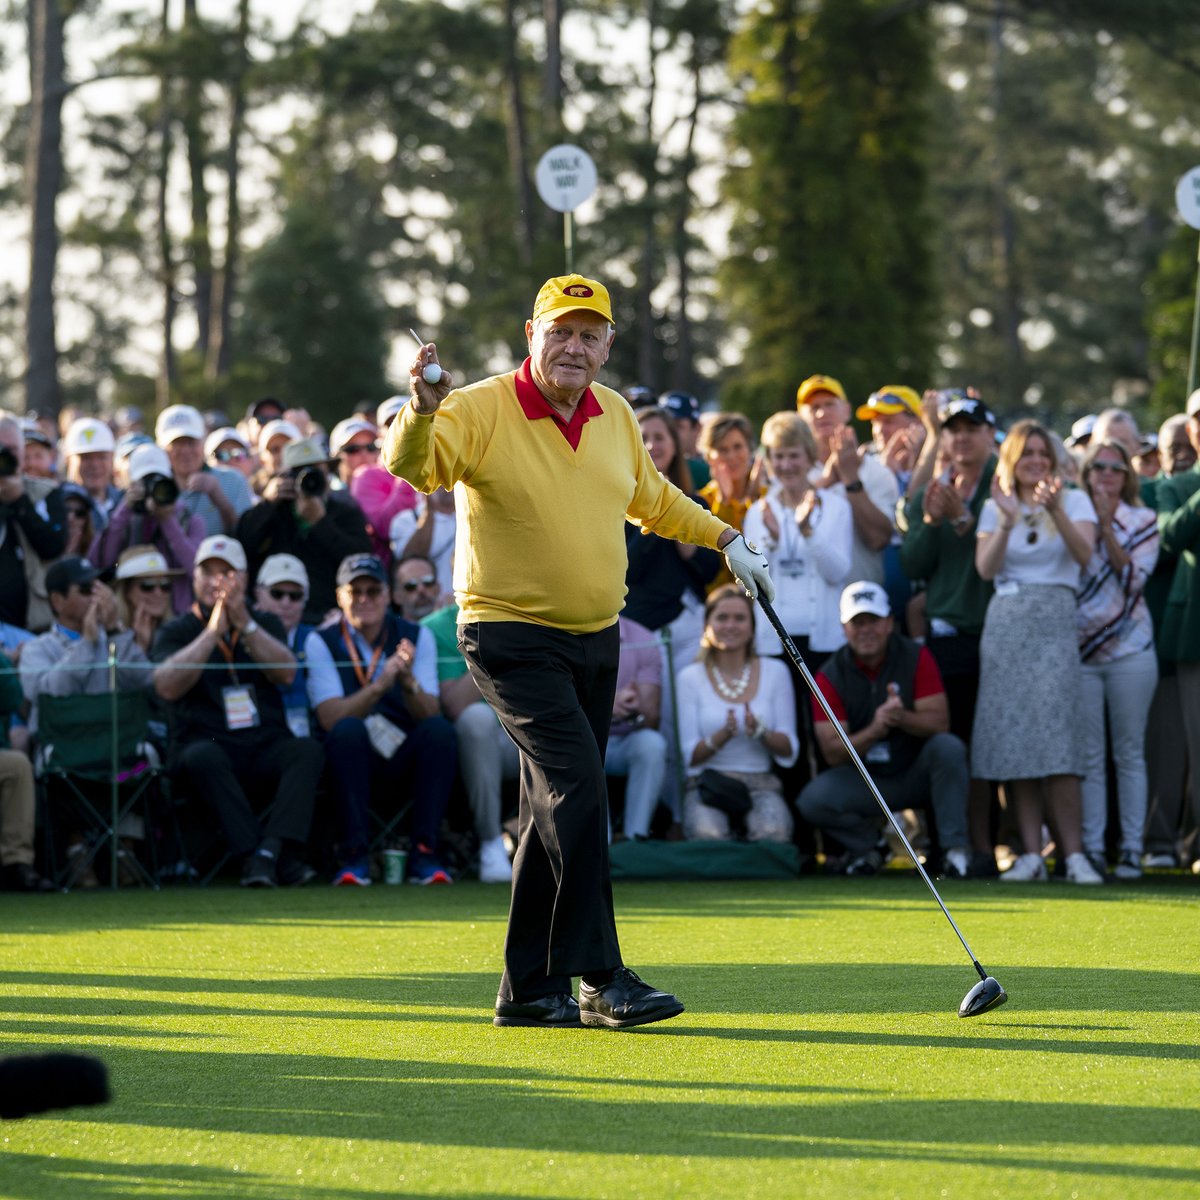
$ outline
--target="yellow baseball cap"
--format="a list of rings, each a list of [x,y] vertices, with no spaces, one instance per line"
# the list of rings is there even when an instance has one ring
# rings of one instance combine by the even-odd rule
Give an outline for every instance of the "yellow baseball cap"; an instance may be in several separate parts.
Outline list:
[[[880,415],[892,415],[903,412],[919,417],[921,412],[921,401],[914,389],[903,385],[886,385],[870,395],[866,404],[860,406],[856,411],[856,417],[860,420],[869,420]]]
[[[797,409],[810,402],[812,396],[819,393],[830,393],[847,402],[846,393],[841,383],[835,378],[825,375],[814,375],[803,381],[797,389]]]
[[[541,288],[535,301],[532,316],[533,320],[547,317],[552,319],[569,312],[581,310],[593,311],[604,317],[610,324],[614,324],[609,294],[606,288],[596,280],[588,279],[576,273],[564,276],[551,278]]]

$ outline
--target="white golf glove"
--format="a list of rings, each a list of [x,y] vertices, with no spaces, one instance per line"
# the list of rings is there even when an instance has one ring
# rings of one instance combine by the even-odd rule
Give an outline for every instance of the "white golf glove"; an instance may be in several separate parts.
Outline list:
[[[722,549],[729,569],[741,584],[751,599],[756,599],[760,591],[768,603],[774,601],[775,587],[769,575],[767,561],[754,545],[748,543],[740,533]]]

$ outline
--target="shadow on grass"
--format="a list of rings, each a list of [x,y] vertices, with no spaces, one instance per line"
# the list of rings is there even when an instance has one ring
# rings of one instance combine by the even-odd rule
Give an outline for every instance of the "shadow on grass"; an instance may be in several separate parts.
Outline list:
[[[159,1053],[125,1048],[112,1054],[117,1103],[106,1109],[80,1111],[74,1123],[146,1131],[201,1131],[216,1134],[344,1139],[393,1144],[395,1161],[428,1161],[428,1148],[654,1156],[670,1159],[851,1160],[1016,1169],[1064,1174],[1200,1184],[1194,1136],[1200,1109],[1002,1099],[938,1099],[815,1088],[768,1087],[748,1101],[738,1085],[656,1081],[652,1095],[636,1094],[643,1081],[561,1074],[527,1067],[325,1056]],[[208,1168],[119,1165],[10,1155],[4,1195],[19,1198],[54,1194],[89,1200],[132,1194],[135,1176],[172,1184],[169,1194],[193,1200],[222,1193],[258,1199],[286,1194],[271,1180]],[[1140,1161],[1153,1150],[1166,1150],[1179,1165],[1161,1166]],[[306,1184],[302,1194],[333,1197],[345,1193]],[[1064,1163],[1063,1151],[1086,1159]],[[370,1193],[399,1198],[403,1192]]]
[[[30,968],[0,971],[0,1009],[2,1015],[271,1017],[343,1020],[477,1020],[491,1010],[498,981],[496,972],[446,972],[359,976],[270,976],[259,979],[224,976],[79,972]],[[691,1013],[784,1014],[903,1013],[956,1013],[960,999],[978,978],[967,964],[834,963],[675,964],[645,968],[645,976],[680,995]],[[1200,989],[1200,974],[1111,967],[1009,967],[993,962],[990,967],[1009,993],[1010,1003],[987,1018],[1002,1026],[1019,1021],[1021,1012],[1193,1012]],[[262,1003],[263,997],[343,1004],[345,1008]],[[101,995],[54,995],[54,988],[84,989]],[[255,996],[255,1002],[222,1004],[224,997]],[[440,1008],[456,1010],[443,1015],[415,1010]],[[13,986],[30,989],[27,994],[11,995]]]

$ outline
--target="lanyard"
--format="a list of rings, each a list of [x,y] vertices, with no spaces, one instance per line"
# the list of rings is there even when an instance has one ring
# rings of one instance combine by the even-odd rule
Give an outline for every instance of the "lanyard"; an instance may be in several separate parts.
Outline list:
[[[240,631],[235,630],[227,642],[225,638],[220,638],[217,643],[217,648],[225,659],[234,684],[238,683],[237,673],[234,665],[234,657],[240,635]],[[208,624],[198,603],[192,605],[192,613],[204,624]]]
[[[378,664],[383,652],[385,633],[381,632],[379,643],[375,647],[369,666],[364,670],[354,639],[344,616],[341,623],[341,636],[353,669],[361,687],[365,687],[374,677]]]

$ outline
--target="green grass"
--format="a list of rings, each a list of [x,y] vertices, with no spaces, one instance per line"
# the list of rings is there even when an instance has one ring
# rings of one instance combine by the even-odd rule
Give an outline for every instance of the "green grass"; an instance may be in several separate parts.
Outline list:
[[[1,1125],[0,1196],[100,1200],[133,1197],[371,1197],[967,1196],[1194,1197],[1200,1189],[1200,964],[1196,888],[1189,878],[1101,890],[947,884],[945,898],[969,941],[1012,996],[1007,1007],[967,1022],[956,1007],[977,977],[948,925],[916,877],[892,874],[874,881],[619,885],[617,898],[625,959],[655,984],[677,991],[689,1009],[680,1019],[634,1032],[495,1030],[490,1023],[504,926],[505,890],[464,883],[451,889],[382,888],[245,894],[235,889],[0,898],[0,1049],[85,1048],[108,1061],[116,1094],[111,1106]]]

